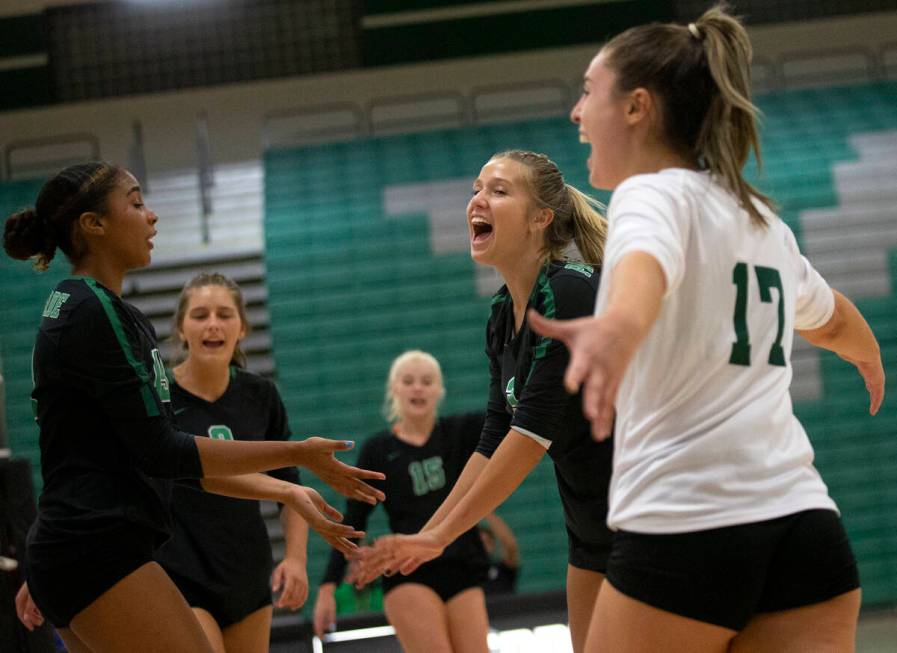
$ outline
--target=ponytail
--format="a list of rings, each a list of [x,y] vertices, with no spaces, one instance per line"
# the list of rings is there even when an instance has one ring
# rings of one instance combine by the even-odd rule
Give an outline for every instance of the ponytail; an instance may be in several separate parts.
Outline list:
[[[724,5],[717,5],[706,12],[694,24],[705,53],[708,68],[717,90],[705,115],[695,149],[706,168],[713,172],[736,197],[755,223],[765,226],[766,220],[754,204],[753,197],[770,207],[773,202],[744,179],[742,171],[753,148],[758,165],[762,168],[762,157],[756,120],[760,112],[750,99],[752,47],[745,29],[737,19],[726,13]]]
[[[7,254],[12,258],[20,260],[35,258],[34,267],[41,271],[46,270],[54,256],[57,247],[52,230],[41,219],[32,207],[13,214],[6,221],[4,231],[4,248]]]
[[[618,87],[627,92],[639,87],[647,88],[661,98],[664,135],[672,147],[696,160],[700,167],[710,171],[736,198],[755,224],[765,225],[766,221],[756,202],[772,208],[773,202],[745,180],[742,171],[753,148],[759,166],[762,162],[757,122],[759,111],[751,100],[750,80],[752,49],[747,33],[738,19],[730,15],[726,4],[721,2],[688,26],[656,23],[632,28],[612,39],[605,47],[608,64],[616,74]]]
[[[572,207],[573,238],[576,245],[584,262],[598,266],[603,262],[604,245],[607,237],[607,222],[600,211],[604,209],[603,205],[595,199],[566,183],[566,187]]]

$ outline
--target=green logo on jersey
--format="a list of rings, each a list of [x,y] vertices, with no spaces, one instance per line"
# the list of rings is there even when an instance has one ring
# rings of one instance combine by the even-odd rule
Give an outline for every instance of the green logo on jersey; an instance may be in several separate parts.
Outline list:
[[[511,377],[508,383],[505,391],[507,403],[512,410],[516,409],[519,402],[515,394],[515,377]]]
[[[445,486],[445,473],[443,467],[443,462],[441,456],[436,456],[420,461],[414,461],[409,464],[408,470],[412,479],[414,496],[421,496],[431,491],[439,490]]]
[[[62,306],[70,296],[70,294],[54,290],[49,296],[42,313],[42,317],[55,319],[59,317],[59,313]]]
[[[233,440],[234,438],[231,429],[225,425],[213,425],[208,428],[208,434],[210,439],[225,440]]]
[[[153,361],[154,379],[154,388],[160,399],[164,403],[170,403],[170,388],[169,381],[167,377],[162,359],[158,349],[153,349],[151,353]]]
[[[576,271],[581,273],[590,278],[593,274],[594,270],[593,266],[587,264],[582,262],[574,261],[570,261],[565,264],[564,268]]]

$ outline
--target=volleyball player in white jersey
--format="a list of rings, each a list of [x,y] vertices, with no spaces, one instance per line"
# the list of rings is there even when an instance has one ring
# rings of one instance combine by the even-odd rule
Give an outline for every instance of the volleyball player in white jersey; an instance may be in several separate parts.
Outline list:
[[[878,411],[885,387],[877,341],[856,307],[830,287],[799,252],[793,233],[772,211],[770,202],[740,176],[751,147],[758,151],[755,108],[749,99],[750,43],[741,24],[718,6],[688,26],[654,24],[631,29],[606,44],[586,71],[584,93],[571,114],[584,141],[591,143],[590,183],[615,190],[609,210],[610,229],[595,318],[552,323],[530,314],[533,328],[567,343],[572,353],[566,379],[570,391],[584,385],[584,409],[599,440],[608,434],[616,414],[614,463],[608,523],[617,532],[587,640],[588,651],[709,651],[853,651],[860,594],[856,565],[836,507],[813,464],[813,452],[806,433],[793,414],[789,392],[793,330],[797,330],[813,344],[833,350],[858,368],[870,393],[870,413]]]

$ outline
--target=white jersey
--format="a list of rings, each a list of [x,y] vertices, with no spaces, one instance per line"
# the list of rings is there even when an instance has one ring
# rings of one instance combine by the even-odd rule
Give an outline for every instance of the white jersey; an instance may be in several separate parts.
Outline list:
[[[609,232],[596,315],[606,307],[615,264],[633,250],[654,255],[665,273],[667,288],[659,316],[628,367],[616,400],[615,450],[608,519],[610,528],[645,533],[671,533],[701,530],[770,519],[812,508],[837,509],[812,462],[814,453],[803,428],[794,415],[789,392],[793,330],[819,328],[829,320],[835,307],[832,290],[799,251],[792,231],[775,215],[759,202],[769,227],[756,227],[734,197],[707,173],[672,168],[659,173],[630,177],[615,191],[609,209]]]

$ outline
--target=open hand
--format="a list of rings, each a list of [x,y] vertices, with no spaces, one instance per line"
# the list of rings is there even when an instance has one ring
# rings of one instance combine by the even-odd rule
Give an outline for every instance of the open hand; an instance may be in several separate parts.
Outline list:
[[[884,398],[885,382],[885,374],[880,357],[877,361],[865,362],[855,360],[842,356],[846,360],[855,366],[857,370],[863,379],[870,398],[869,411],[870,415],[876,415],[879,410]]]
[[[358,548],[349,538],[364,538],[364,531],[357,531],[353,526],[337,523],[343,520],[342,514],[326,502],[317,491],[309,487],[297,485],[293,488],[287,505],[298,513],[312,529],[318,533],[329,545],[346,555],[354,551]]]
[[[348,450],[354,448],[354,442],[339,440],[333,440],[317,437],[310,437],[302,442],[303,448],[303,456],[300,464],[310,470],[329,486],[344,496],[373,505],[385,499],[385,494],[362,480],[385,480],[385,475],[379,472],[365,470],[342,463],[335,458],[334,452]]]
[[[390,552],[384,548],[379,550],[369,546],[362,546],[348,556],[350,560],[349,570],[346,576],[346,582],[353,584],[356,588],[361,588],[370,583],[387,571],[391,561]]]

